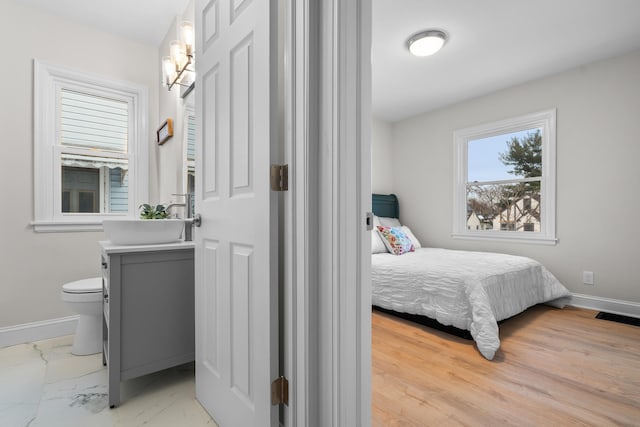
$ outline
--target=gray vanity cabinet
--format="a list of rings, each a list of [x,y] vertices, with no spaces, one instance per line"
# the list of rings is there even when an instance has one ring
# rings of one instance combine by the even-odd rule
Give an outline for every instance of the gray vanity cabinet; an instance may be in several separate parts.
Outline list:
[[[194,276],[194,250],[192,244],[159,245],[143,247],[112,246],[106,242],[101,242],[103,249],[102,257],[103,275],[103,363],[107,365],[109,405],[113,407],[120,403],[120,385],[122,381],[192,361],[195,357]]]

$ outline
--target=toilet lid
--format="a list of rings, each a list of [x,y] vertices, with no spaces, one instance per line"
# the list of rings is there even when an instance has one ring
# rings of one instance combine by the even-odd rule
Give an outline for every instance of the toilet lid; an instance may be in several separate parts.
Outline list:
[[[102,292],[102,279],[99,277],[95,277],[93,278],[89,278],[63,284],[63,291],[70,293],[85,293]]]

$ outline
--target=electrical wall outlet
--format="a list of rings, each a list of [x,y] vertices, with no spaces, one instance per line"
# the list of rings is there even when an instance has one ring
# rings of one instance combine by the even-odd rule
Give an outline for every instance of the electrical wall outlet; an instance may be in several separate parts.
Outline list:
[[[583,271],[583,283],[587,285],[594,285],[594,273],[591,271]]]

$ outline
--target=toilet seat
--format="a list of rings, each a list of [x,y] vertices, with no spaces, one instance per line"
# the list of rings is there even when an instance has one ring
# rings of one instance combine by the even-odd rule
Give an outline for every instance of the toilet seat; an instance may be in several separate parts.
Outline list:
[[[68,293],[76,294],[93,293],[98,293],[102,292],[102,281],[101,277],[94,277],[92,278],[84,279],[72,282],[66,283],[62,286],[63,292]]]

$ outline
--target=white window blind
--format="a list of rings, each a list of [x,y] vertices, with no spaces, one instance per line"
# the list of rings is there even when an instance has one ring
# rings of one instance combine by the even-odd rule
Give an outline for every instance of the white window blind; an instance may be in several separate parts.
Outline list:
[[[127,152],[127,146],[129,115],[128,106],[126,102],[74,91],[62,88],[60,95],[60,130],[59,141],[60,145],[96,149],[123,153]]]

